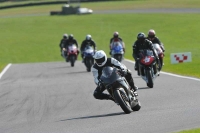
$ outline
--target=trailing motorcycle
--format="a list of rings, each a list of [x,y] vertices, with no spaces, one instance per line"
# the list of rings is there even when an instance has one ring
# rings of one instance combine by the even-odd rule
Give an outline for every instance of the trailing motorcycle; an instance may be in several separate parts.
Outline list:
[[[155,43],[153,45],[157,52],[160,62],[160,71],[162,69],[163,63],[164,53],[159,44]]]
[[[124,51],[121,43],[119,42],[114,42],[112,46],[111,56],[120,62],[122,61],[124,55]]]
[[[138,61],[138,65],[139,65],[138,69],[138,73],[142,78],[142,79],[146,81],[148,87],[153,88],[154,83],[153,81],[158,75],[159,77],[159,71],[158,67],[159,69],[157,62],[156,63],[156,58],[154,57],[153,52],[152,50],[144,49],[146,50],[141,50],[139,55],[141,56],[137,59]]]
[[[75,62],[77,59],[79,52],[76,45],[74,44],[70,44],[68,47],[68,49],[65,49],[64,47],[63,52],[63,57],[65,58],[66,62],[70,62],[72,67],[74,66]]]
[[[137,97],[130,89],[130,87],[127,81],[120,70],[116,68],[110,67],[104,67],[102,71],[102,75],[101,75],[100,79],[110,95],[112,96],[116,103],[118,103],[124,112],[127,114],[131,113],[132,109],[134,111],[139,111],[141,107],[140,103]]]
[[[90,46],[86,46],[83,53],[83,57],[84,63],[86,67],[88,72],[92,71],[91,70],[92,65],[94,64],[94,60],[93,56],[95,52],[93,48]]]

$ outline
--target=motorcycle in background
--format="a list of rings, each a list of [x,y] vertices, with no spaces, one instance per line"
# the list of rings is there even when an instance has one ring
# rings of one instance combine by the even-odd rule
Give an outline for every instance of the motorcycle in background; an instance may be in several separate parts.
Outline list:
[[[140,57],[138,59],[137,57],[138,63],[138,73],[142,78],[142,79],[146,81],[148,87],[153,88],[154,83],[153,81],[158,75],[159,77],[158,63],[157,65],[156,59],[153,54],[153,51],[151,50],[146,49],[144,50],[140,50],[140,54],[139,52]]]
[[[86,67],[88,72],[92,71],[91,70],[92,65],[94,64],[94,60],[93,56],[95,52],[93,48],[92,47],[88,45],[88,46],[85,47],[83,54],[84,63]]]
[[[112,46],[111,56],[120,62],[122,61],[124,54],[124,52],[122,44],[119,42],[114,42]]]
[[[122,75],[121,70],[117,69],[118,68],[108,67],[104,67],[102,71],[102,75],[101,75],[100,79],[110,95],[112,96],[116,103],[118,103],[124,112],[127,114],[131,113],[132,109],[134,111],[139,111],[141,107],[140,103],[137,97],[130,89],[130,87],[126,79]]]
[[[77,59],[79,52],[76,45],[74,44],[70,44],[68,47],[68,49],[65,49],[64,47],[63,52],[63,57],[65,58],[66,62],[70,62],[72,67],[74,67],[75,62]]]
[[[154,42],[153,46],[156,50],[160,61],[160,71],[162,69],[163,63],[164,53],[159,44],[155,43]]]

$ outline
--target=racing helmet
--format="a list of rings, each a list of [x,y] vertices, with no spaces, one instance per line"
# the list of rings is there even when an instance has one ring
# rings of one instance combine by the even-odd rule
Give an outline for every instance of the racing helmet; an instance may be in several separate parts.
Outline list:
[[[113,33],[113,37],[116,38],[118,38],[119,34],[117,31]]]
[[[86,34],[86,40],[89,41],[93,38],[92,37],[89,33],[87,36]]]
[[[144,41],[146,37],[146,35],[144,33],[140,32],[139,34],[138,32],[137,39],[140,41]]]
[[[70,40],[73,40],[74,36],[73,38],[73,34],[70,34],[69,37]]]
[[[65,33],[63,36],[63,38],[67,39],[68,38],[68,34]]]
[[[156,33],[155,34],[155,30],[151,29],[150,29],[148,33],[148,37],[150,38],[154,38]]]
[[[98,50],[100,51],[97,51],[93,57],[95,60],[96,64],[100,67],[104,66],[105,65],[107,61],[107,57],[105,52],[102,50]]]

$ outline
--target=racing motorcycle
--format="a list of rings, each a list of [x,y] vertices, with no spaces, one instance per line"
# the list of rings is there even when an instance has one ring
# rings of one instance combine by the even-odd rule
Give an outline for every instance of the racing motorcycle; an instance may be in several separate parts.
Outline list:
[[[75,44],[71,44],[69,45],[67,51],[64,47],[63,52],[63,57],[65,58],[66,62],[70,62],[72,67],[74,67],[75,62],[77,59],[79,52],[76,45]]]
[[[157,52],[160,62],[160,71],[162,69],[163,63],[164,53],[159,44],[155,43],[153,45]]]
[[[139,64],[138,71],[138,76],[139,74],[142,78],[142,79],[146,81],[148,87],[153,88],[154,83],[153,81],[158,75],[159,77],[159,69],[158,65],[156,61],[156,59],[153,54],[153,51],[151,50],[146,49],[144,50],[140,50],[139,58],[137,59],[138,61],[138,66]]]
[[[84,63],[86,67],[88,72],[92,71],[91,70],[92,65],[94,64],[94,60],[93,56],[95,52],[93,48],[90,46],[86,46],[84,50],[83,55]]]
[[[134,111],[139,111],[141,107],[140,103],[137,97],[138,96],[134,94],[133,91],[130,90],[130,87],[127,81],[120,70],[116,68],[110,67],[104,67],[102,71],[102,75],[101,75],[100,79],[107,90],[109,94],[110,94],[117,104],[119,104],[123,111],[127,114],[131,113],[132,109]]]
[[[122,61],[124,54],[123,48],[121,43],[119,42],[114,42],[112,47],[111,56],[120,62]]]

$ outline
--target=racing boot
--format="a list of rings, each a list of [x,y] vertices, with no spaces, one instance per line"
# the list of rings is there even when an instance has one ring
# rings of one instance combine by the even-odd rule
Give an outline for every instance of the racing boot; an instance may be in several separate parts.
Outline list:
[[[134,96],[138,96],[137,89],[138,91],[138,87],[136,85],[135,86],[133,81],[132,81],[130,82],[129,83],[130,87],[131,85],[131,91],[136,95]]]

